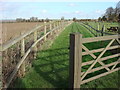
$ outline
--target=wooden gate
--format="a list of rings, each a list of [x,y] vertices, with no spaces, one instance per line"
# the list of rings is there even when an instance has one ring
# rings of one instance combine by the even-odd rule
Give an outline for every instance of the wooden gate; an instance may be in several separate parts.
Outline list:
[[[86,38],[82,38],[82,35],[78,33],[74,33],[76,34],[71,34],[70,37],[70,68],[69,69],[70,73],[69,71],[70,79],[70,88],[80,88],[80,85],[91,81],[106,75],[119,70],[120,69],[119,64],[118,66],[120,60],[119,55],[120,57],[120,53],[119,51],[114,54],[108,56],[104,56],[105,53],[109,50],[118,49],[116,50],[120,49],[120,43],[119,36],[117,35],[113,35],[97,37]],[[101,41],[107,41],[105,40],[109,40],[109,43],[105,46],[107,47],[102,48],[98,48],[93,50],[89,50],[89,48],[88,50],[89,44],[87,48],[84,44],[87,43],[89,43]],[[94,72],[101,70],[104,69],[105,69],[105,71],[100,73],[100,74],[89,77],[88,76],[86,80],[86,77],[87,75]],[[85,61],[81,58],[86,55],[89,55],[94,59],[86,62],[82,62]],[[107,64],[102,61],[108,61],[108,59],[114,59],[112,58],[117,58],[116,61],[112,62],[108,64]],[[85,65],[90,65],[88,69],[87,70],[82,72],[81,70],[83,66],[87,66]],[[93,68],[98,62],[100,65],[100,66]],[[95,55],[95,53],[99,53],[97,52],[101,53],[99,55]],[[113,45],[113,43],[115,43],[116,41],[116,44]],[[84,49],[84,53],[83,51]]]

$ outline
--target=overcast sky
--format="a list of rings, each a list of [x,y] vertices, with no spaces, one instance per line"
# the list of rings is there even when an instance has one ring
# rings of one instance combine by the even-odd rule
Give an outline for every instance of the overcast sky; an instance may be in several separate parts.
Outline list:
[[[32,16],[40,18],[49,18],[53,19],[51,18],[59,19],[63,16],[68,19],[68,18],[72,18],[75,17],[80,19],[85,18],[90,18],[95,19],[104,14],[104,13],[106,9],[106,8],[111,7],[109,6],[115,7],[118,1],[114,1],[116,0],[112,1],[108,2],[109,1],[103,2],[105,1],[99,2],[87,2],[89,1],[85,2],[62,2],[64,1],[60,2],[39,2],[35,1],[29,2],[19,2],[15,1],[7,2],[1,2],[0,5],[0,12],[2,16],[0,16],[0,19],[8,19],[23,18],[27,18],[25,19],[32,17]]]

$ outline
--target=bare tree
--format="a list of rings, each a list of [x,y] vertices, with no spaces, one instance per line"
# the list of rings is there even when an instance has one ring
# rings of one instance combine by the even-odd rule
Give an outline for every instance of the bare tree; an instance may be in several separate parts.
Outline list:
[[[116,7],[115,8],[111,7],[107,8],[105,14],[102,16],[104,17],[98,18],[99,22],[101,18],[103,21],[107,21],[105,20],[110,21],[119,21],[120,13],[120,0],[116,5]]]
[[[106,9],[105,17],[110,21],[112,21],[114,16],[113,13],[114,15],[114,11],[113,7],[110,7]]]

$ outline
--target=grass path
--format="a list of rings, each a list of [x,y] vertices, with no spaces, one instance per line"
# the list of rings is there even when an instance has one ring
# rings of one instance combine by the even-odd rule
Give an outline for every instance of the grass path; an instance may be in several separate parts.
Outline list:
[[[84,35],[82,36],[85,37],[93,37],[93,36],[87,29],[80,25],[76,23],[73,23],[64,30],[55,40],[49,49],[40,51],[39,52],[37,56],[37,59],[33,62],[33,66],[23,79],[18,79],[16,86],[16,87],[23,88],[47,88],[66,88],[68,87],[69,79],[69,48],[69,37],[70,33],[79,32]],[[81,86],[84,87],[94,88],[96,84],[95,82],[96,80],[93,81],[84,85]],[[99,84],[104,82],[101,82],[105,79],[98,79]],[[107,85],[103,85],[104,87],[108,87],[108,82]],[[115,87],[116,83],[115,85],[112,85],[113,84],[109,82],[110,84]],[[112,77],[113,78],[114,78],[116,82],[117,75],[116,78]],[[89,60],[84,58],[85,60],[83,61]],[[99,85],[98,85],[98,87],[103,87]],[[117,74],[115,72],[115,75],[111,75],[114,76]],[[91,47],[93,46],[91,45],[90,45]]]

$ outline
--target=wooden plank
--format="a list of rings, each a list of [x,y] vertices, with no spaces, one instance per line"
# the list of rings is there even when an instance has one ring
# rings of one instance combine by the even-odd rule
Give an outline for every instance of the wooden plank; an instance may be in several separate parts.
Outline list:
[[[98,24],[98,31],[99,29],[99,22]]]
[[[50,30],[52,30],[52,24],[50,23]],[[49,34],[52,35],[52,32]],[[51,22],[51,21],[50,21]]]
[[[44,26],[44,24],[40,25],[42,26],[38,26],[33,29],[32,29],[29,31],[25,33],[20,36],[10,40],[6,43],[0,46],[0,51],[3,51],[10,47],[16,43],[21,40],[35,31],[40,28]],[[45,24],[48,25],[50,23]],[[50,22],[53,23],[55,22]]]
[[[101,58],[100,57],[100,61],[102,61],[107,60],[112,58],[119,57],[120,55],[120,53],[116,54],[108,56]],[[90,60],[92,61],[83,62],[82,65],[83,66],[91,64],[96,60]]]
[[[87,49],[82,43],[82,47],[86,52],[90,52],[89,49]],[[92,53],[89,54],[95,59],[97,57]]]
[[[99,60],[98,62],[103,66],[105,66],[105,64]],[[107,67],[104,68],[108,71],[109,71],[111,70]]]
[[[112,41],[111,39],[111,41],[102,52],[97,58],[95,61],[86,72],[82,77],[82,80],[87,74],[93,67],[99,60],[107,50],[110,46],[115,40],[114,38]]]
[[[88,43],[92,42],[103,41],[113,39],[118,39],[118,35],[110,35],[108,36],[104,36],[96,37],[88,38],[84,38],[82,39],[82,43]]]
[[[116,64],[117,63],[119,62],[117,61],[115,62],[113,62],[109,64],[107,64],[103,66],[95,68],[89,71],[89,73],[91,73],[97,71],[98,71],[105,68],[105,67],[109,67]]]
[[[120,40],[118,39],[116,39],[119,44],[120,44]]]
[[[88,54],[100,52],[104,50],[104,48],[102,48],[98,49],[92,50],[88,52],[82,52],[82,55],[88,55]],[[120,48],[120,45],[115,45],[117,46],[112,46],[108,48],[108,50],[117,49],[115,48]]]
[[[113,66],[111,70],[112,70],[116,67],[119,62],[120,64],[120,57],[114,66]]]
[[[40,41],[43,39],[44,39],[45,36],[49,34],[53,31],[56,29],[54,29],[52,30],[47,33],[46,34],[46,35],[42,36],[44,37],[41,37],[35,42],[34,43],[26,52],[22,58],[18,63],[11,74],[7,83],[4,88],[8,88],[11,82],[19,69],[22,64],[25,60],[26,58],[32,50],[35,45]]]
[[[34,60],[36,58],[37,54],[37,46],[35,44],[34,48],[33,52],[34,50]],[[37,29],[34,33],[34,42],[38,41],[37,40]]]
[[[44,22],[44,35],[46,35],[46,28],[47,30],[46,23],[46,22]],[[46,36],[45,36],[44,40],[46,41]]]
[[[86,83],[94,80],[107,75],[116,71],[120,70],[120,68],[117,68],[115,69],[105,73],[101,74],[98,75],[85,80],[83,80],[81,84],[85,84]]]
[[[8,79],[8,81],[4,88],[8,88],[10,84],[17,72],[20,67],[30,52],[31,50],[31,48],[29,49],[28,50],[24,55],[17,65],[16,66]]]
[[[70,64],[69,66],[71,67],[69,67],[70,71],[69,69],[70,73],[69,71],[70,79],[70,86],[68,87],[73,88],[80,88],[81,76],[80,78],[81,74],[80,76],[81,72],[81,68],[82,56],[82,41],[81,43],[82,35],[80,34],[76,33],[74,34],[70,34],[70,62],[69,60]],[[80,44],[80,48],[79,46]]]
[[[116,61],[117,62],[113,62],[104,66],[98,67],[93,69],[88,72],[88,73],[92,73],[93,72],[98,71],[105,68],[105,67],[109,67],[116,64],[116,63],[120,63],[120,62]],[[86,72],[82,72],[81,77],[84,73]]]
[[[23,62],[20,68],[19,73],[19,77],[21,77],[25,75],[25,62]],[[23,57],[25,53],[25,41],[24,37],[21,41],[21,57]]]

